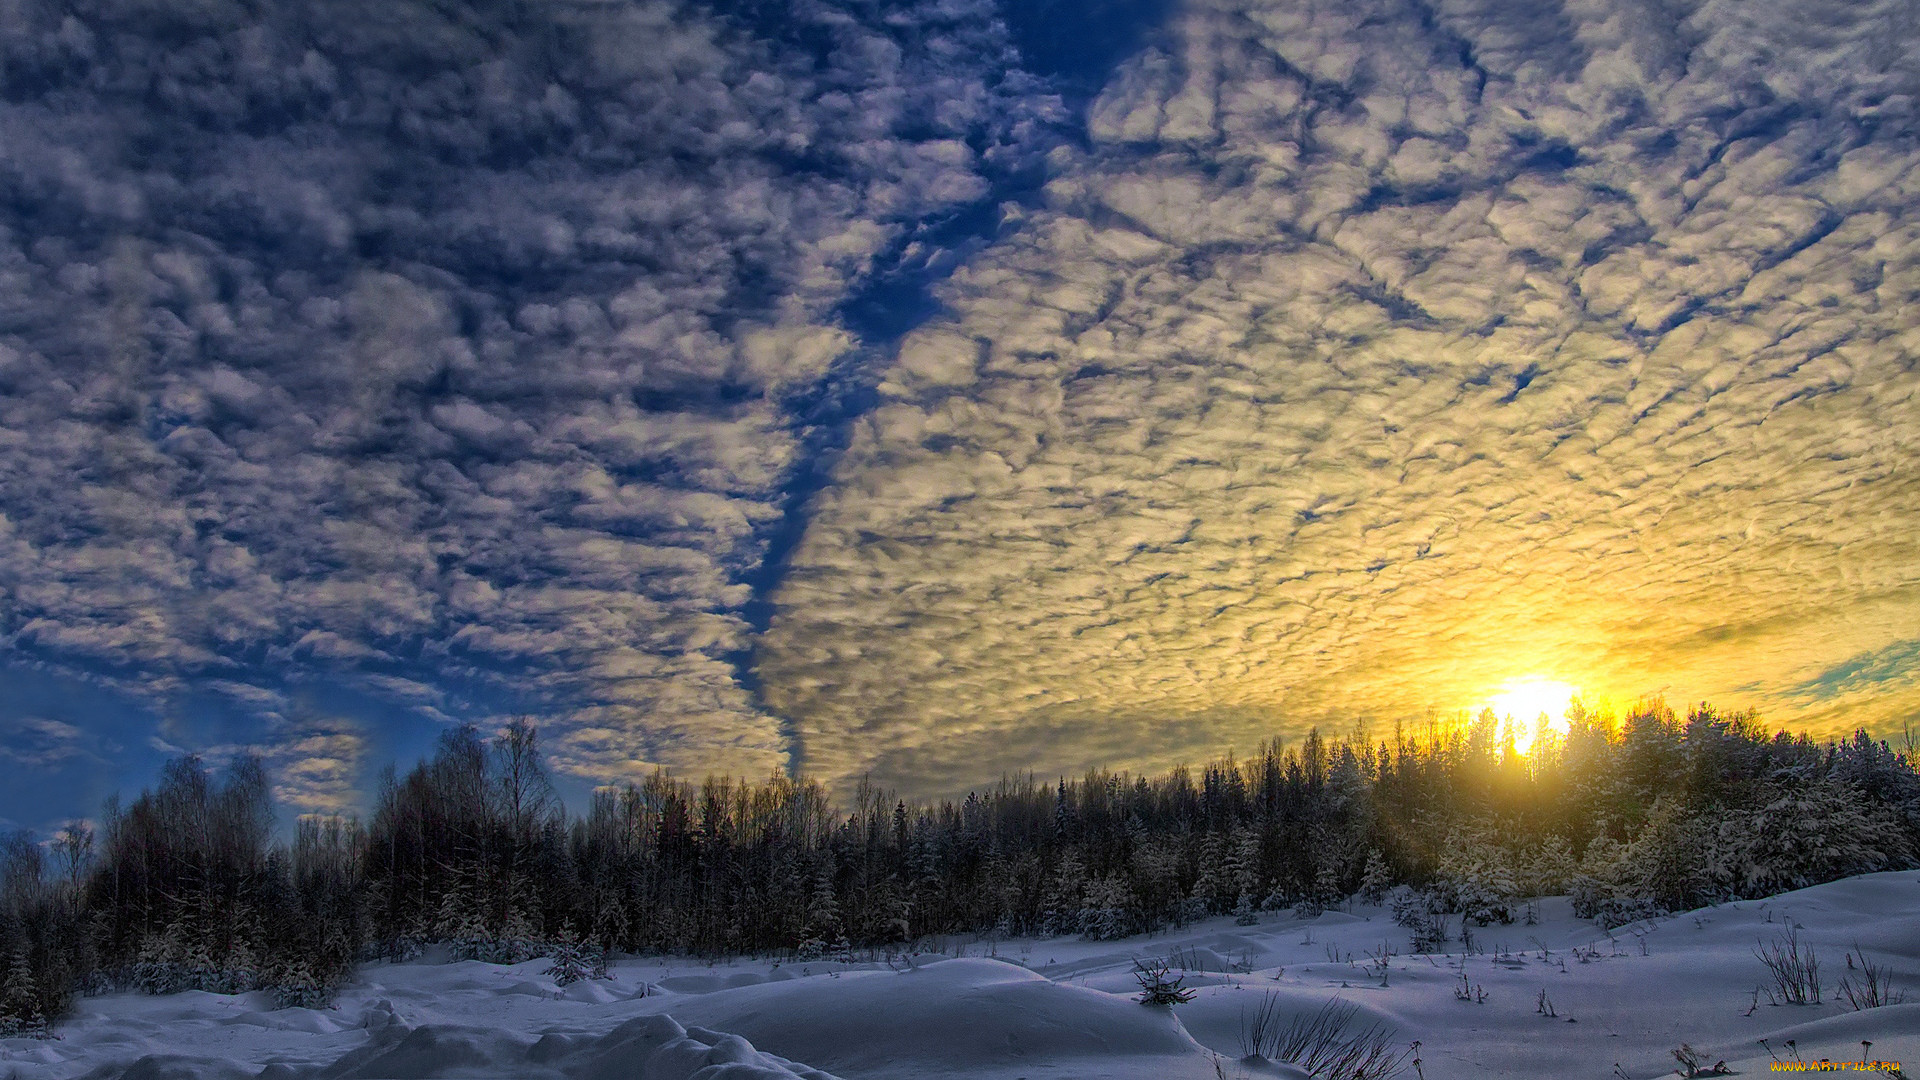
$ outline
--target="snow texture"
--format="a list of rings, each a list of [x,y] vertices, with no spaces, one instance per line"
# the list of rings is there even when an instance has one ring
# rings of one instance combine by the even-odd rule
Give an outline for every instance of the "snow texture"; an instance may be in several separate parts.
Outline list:
[[[1920,1064],[1920,1001],[1855,1012],[1833,999],[1850,949],[1887,965],[1896,990],[1920,991],[1920,879],[1911,871],[1860,876],[1769,898],[1701,909],[1606,932],[1573,917],[1565,897],[1542,902],[1540,923],[1476,929],[1476,951],[1413,955],[1385,909],[1356,902],[1306,921],[1264,912],[1251,928],[1217,917],[1173,933],[1102,942],[1076,938],[979,940],[889,960],[792,964],[744,959],[718,964],[635,957],[613,964],[612,976],[556,988],[538,960],[510,966],[444,961],[444,949],[407,964],[364,966],[333,1010],[272,1009],[266,995],[189,992],[160,997],[123,993],[84,1000],[55,1040],[0,1039],[0,1073],[28,1080],[240,1080],[361,1080],[448,1077],[596,1080],[739,1080],[743,1078],[1054,1077],[1175,1080],[1306,1075],[1293,1067],[1243,1057],[1242,1020],[1273,996],[1284,1022],[1338,998],[1358,1008],[1354,1025],[1390,1025],[1398,1049],[1416,1040],[1424,1078],[1606,1075],[1614,1063],[1629,1080],[1669,1075],[1682,1043],[1746,1076],[1767,1073],[1774,1053],[1784,1060]],[[1753,992],[1766,978],[1754,949],[1791,928],[1821,956],[1828,986],[1821,1005],[1770,1006]],[[1139,959],[1168,959],[1197,997],[1171,1009],[1137,1005],[1132,970]],[[1392,947],[1384,980],[1367,953]],[[1463,982],[1484,990],[1484,1002],[1453,993]],[[1544,990],[1555,1015],[1538,1007]]]

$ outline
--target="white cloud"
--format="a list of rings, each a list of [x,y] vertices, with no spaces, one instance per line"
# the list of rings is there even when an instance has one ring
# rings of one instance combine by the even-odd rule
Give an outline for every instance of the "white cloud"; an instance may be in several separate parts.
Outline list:
[[[1553,674],[1623,698],[1663,688],[1829,729],[1909,715],[1920,702],[1904,683],[1817,713],[1791,692],[1815,671],[1907,638],[1916,599],[1906,414],[1920,385],[1903,302],[1916,259],[1910,130],[1874,119],[1890,94],[1918,87],[1906,49],[1871,49],[1874,37],[1917,32],[1882,9],[1820,8],[1810,36],[1786,10],[1708,4],[1690,15],[1653,7],[1441,6],[1434,26],[1399,8],[1239,2],[1190,5],[1167,43],[1124,64],[1091,110],[1092,152],[1060,159],[1047,208],[957,274],[945,292],[951,314],[911,336],[815,511],[759,653],[768,700],[800,722],[810,764],[842,780],[866,771],[916,790],[955,792],[1011,769],[1169,763],[1284,730],[1472,706],[1510,677]]]
[[[785,756],[776,722],[736,678],[749,627],[742,614],[786,485],[804,462],[805,420],[790,410],[859,345],[836,311],[911,229],[987,195],[986,169],[1017,167],[1050,103],[1026,104],[1000,84],[1011,56],[984,3],[897,8],[878,24],[831,4],[799,5],[768,39],[702,11],[664,2],[542,11],[524,36],[421,8],[341,9],[265,22],[237,8],[106,5],[81,13],[29,1],[0,26],[0,59],[16,89],[0,107],[0,358],[0,630],[15,660],[171,693],[221,679],[267,734],[283,721],[272,681],[337,680],[432,717],[486,712],[444,682],[493,679],[540,705],[570,767],[601,779],[639,759],[695,767],[771,766]],[[358,758],[331,736],[289,759],[288,790],[316,806],[337,804]],[[169,21],[163,50],[149,19]],[[603,735],[567,742],[581,724]]]

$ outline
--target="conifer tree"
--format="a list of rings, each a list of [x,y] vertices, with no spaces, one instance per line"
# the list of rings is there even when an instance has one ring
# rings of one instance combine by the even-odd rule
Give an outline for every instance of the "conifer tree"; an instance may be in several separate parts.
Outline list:
[[[1259,921],[1257,911],[1253,901],[1251,891],[1243,890],[1240,894],[1233,910],[1236,925],[1243,926],[1252,926],[1257,925]]]
[[[10,1034],[34,1032],[44,1026],[46,1017],[42,1008],[40,991],[32,972],[26,947],[22,944],[13,950],[4,984],[0,986],[0,1033]]]
[[[1376,905],[1382,903],[1388,890],[1393,885],[1393,877],[1389,866],[1379,849],[1372,847],[1369,851],[1360,886],[1360,896],[1367,903]]]

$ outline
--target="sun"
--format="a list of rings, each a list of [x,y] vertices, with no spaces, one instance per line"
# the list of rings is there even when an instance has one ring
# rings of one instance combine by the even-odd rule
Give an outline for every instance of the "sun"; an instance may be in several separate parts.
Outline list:
[[[1570,702],[1579,692],[1577,687],[1561,681],[1532,678],[1507,682],[1503,690],[1489,699],[1488,706],[1495,714],[1508,721],[1516,751],[1523,754],[1529,752],[1535,737],[1536,721],[1544,712],[1549,730],[1564,732],[1568,725],[1563,715]]]

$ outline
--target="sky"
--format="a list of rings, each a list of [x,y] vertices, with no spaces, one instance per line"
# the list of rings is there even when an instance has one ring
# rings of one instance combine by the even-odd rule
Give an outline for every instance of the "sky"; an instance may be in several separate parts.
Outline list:
[[[1909,0],[1340,0],[785,2],[0,0],[0,770],[0,823],[44,830],[147,783],[168,755],[262,752],[289,809],[361,808],[383,765],[417,759],[449,725],[531,717],[568,793],[651,771],[872,779],[912,797],[954,796],[1006,773],[1163,768],[1265,739],[1447,716],[1539,679],[1618,702],[1706,700],[1819,736],[1920,722],[1920,16]]]

